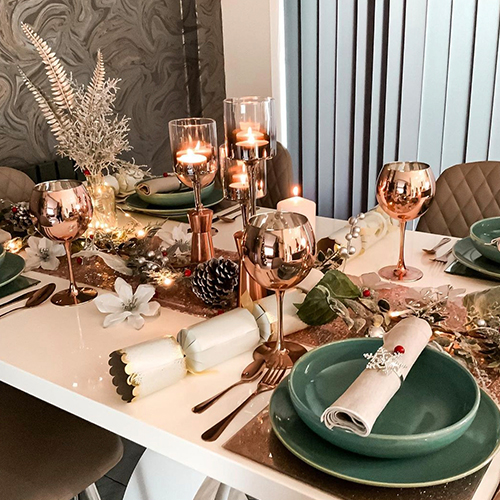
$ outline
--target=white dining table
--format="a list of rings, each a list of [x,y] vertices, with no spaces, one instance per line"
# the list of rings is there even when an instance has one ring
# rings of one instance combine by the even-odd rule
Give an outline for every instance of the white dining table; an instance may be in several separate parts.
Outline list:
[[[103,317],[92,302],[75,307],[57,307],[48,302],[39,307],[14,313],[0,320],[0,380],[45,401],[261,500],[301,500],[308,499],[323,500],[337,498],[316,488],[226,450],[221,445],[266,406],[270,394],[261,395],[245,408],[216,442],[204,442],[200,437],[203,432],[228,413],[254,389],[252,383],[240,386],[205,413],[197,415],[190,412],[193,406],[239,379],[242,368],[251,361],[251,353],[245,353],[206,372],[188,376],[172,386],[132,403],[124,403],[116,393],[109,374],[108,358],[111,351],[168,334],[176,335],[179,330],[203,319],[163,308],[158,319],[147,319],[143,329],[135,330],[124,323],[107,329],[102,328]],[[440,240],[440,236],[410,231],[407,235],[407,262],[423,270],[424,278],[408,286],[422,287],[448,284],[471,292],[499,284],[489,281],[448,275],[444,273],[445,266],[433,263],[421,249],[431,247]],[[346,272],[356,275],[375,271],[382,266],[396,263],[398,250],[398,232],[394,231],[359,256],[347,262]],[[500,458],[497,457],[489,468],[475,496],[474,500],[486,500],[492,497],[500,478]],[[216,222],[218,233],[214,238],[214,246],[234,251],[233,233],[241,227],[241,218],[232,224]],[[317,217],[317,238],[325,237],[347,224],[343,221]],[[55,282],[58,290],[67,287],[67,281],[31,271],[27,275],[39,279],[42,283]],[[152,218],[133,214],[139,221],[146,222]]]

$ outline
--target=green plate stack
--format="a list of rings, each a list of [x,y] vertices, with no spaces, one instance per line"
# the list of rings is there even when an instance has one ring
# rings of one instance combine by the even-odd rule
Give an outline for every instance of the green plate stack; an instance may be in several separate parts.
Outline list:
[[[334,476],[360,483],[389,487],[417,487],[438,484],[461,478],[478,470],[490,461],[500,444],[500,414],[495,404],[484,392],[480,391],[474,379],[465,368],[448,355],[426,348],[413,367],[403,385],[378,418],[370,436],[362,437],[342,429],[328,430],[320,420],[321,415],[350,385],[364,369],[367,363],[362,354],[376,351],[381,344],[381,339],[350,339],[321,347],[310,352],[301,358],[286,381],[281,384],[272,396],[270,408],[271,422],[276,435],[293,454],[312,466]]]

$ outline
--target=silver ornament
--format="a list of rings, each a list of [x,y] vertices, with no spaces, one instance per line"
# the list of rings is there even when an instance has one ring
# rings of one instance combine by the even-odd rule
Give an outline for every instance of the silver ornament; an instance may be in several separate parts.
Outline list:
[[[348,254],[351,256],[355,254],[356,252],[356,248],[354,246],[350,246],[348,250]]]
[[[345,239],[348,241],[352,240],[353,236],[353,235],[349,233],[349,235],[348,233],[345,237]]]
[[[359,233],[357,232],[353,233],[352,236],[353,238],[357,238],[359,237]]]
[[[147,257],[150,259],[155,257],[155,251],[151,250],[147,252]]]
[[[476,325],[479,327],[485,327],[487,323],[486,322],[484,319],[479,319],[475,320]]]
[[[386,332],[382,326],[375,326],[373,325],[369,327],[368,332],[368,336],[371,337],[379,338],[383,338]]]
[[[141,256],[139,258],[138,256],[137,263],[141,265],[145,263],[146,261],[145,257]]]
[[[362,231],[361,230],[358,226],[355,226],[353,229],[353,233],[358,234]]]
[[[349,252],[347,248],[343,247],[341,247],[339,251],[339,254],[341,258],[347,258],[349,256]]]
[[[357,218],[361,220],[365,219],[365,214],[363,213],[359,213],[361,214],[358,214]]]

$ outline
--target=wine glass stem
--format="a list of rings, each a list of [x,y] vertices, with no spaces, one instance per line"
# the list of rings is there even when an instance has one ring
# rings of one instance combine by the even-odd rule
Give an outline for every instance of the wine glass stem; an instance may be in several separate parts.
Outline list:
[[[68,263],[69,276],[70,284],[69,290],[71,295],[76,296],[78,295],[78,288],[75,281],[72,265],[71,256],[71,241],[65,241],[64,244],[65,249]]]
[[[399,256],[396,273],[400,276],[404,276],[407,271],[406,266],[404,260],[404,249],[405,239],[406,225],[406,221],[400,219],[400,245]]]
[[[255,171],[256,163],[252,161],[246,162],[246,166],[248,174],[249,188],[249,216],[251,217],[256,214],[256,201],[257,197],[256,188],[256,173]]]
[[[280,351],[284,350],[284,344],[283,321],[283,309],[284,291],[280,290],[276,290],[275,294],[277,301],[277,337],[275,351]]]
[[[197,211],[199,211],[204,208],[202,202],[201,197],[201,184],[200,179],[196,176],[193,183],[193,187],[195,199],[195,207]]]

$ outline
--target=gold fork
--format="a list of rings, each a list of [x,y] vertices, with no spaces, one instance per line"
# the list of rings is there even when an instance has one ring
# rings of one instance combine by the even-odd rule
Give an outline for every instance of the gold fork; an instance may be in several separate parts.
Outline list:
[[[201,438],[205,441],[215,441],[222,433],[239,412],[244,408],[246,404],[258,395],[276,388],[283,378],[286,372],[286,368],[277,367],[275,368],[269,368],[259,383],[255,391],[234,410],[220,421],[202,434]]]

